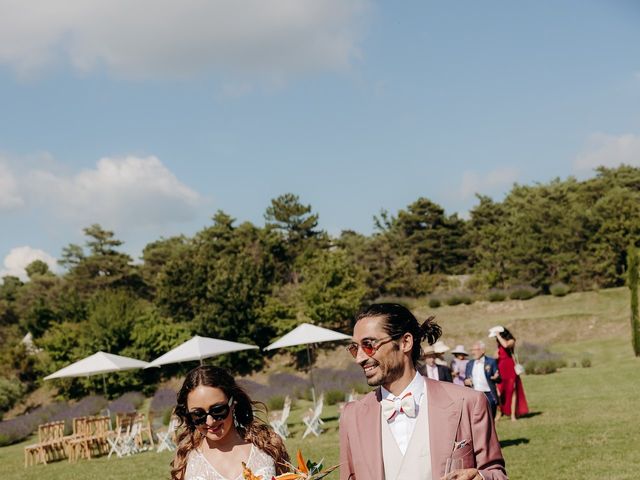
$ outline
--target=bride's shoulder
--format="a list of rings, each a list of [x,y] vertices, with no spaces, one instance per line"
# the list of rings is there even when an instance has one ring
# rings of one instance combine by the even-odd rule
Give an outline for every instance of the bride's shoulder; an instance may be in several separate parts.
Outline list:
[[[253,461],[251,462],[255,468],[261,468],[275,466],[275,463],[272,457],[267,453],[255,445],[252,445],[253,452],[252,459]]]

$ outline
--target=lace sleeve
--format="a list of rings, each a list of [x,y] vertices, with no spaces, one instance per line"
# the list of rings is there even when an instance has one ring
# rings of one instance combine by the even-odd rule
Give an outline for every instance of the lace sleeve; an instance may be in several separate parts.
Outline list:
[[[256,447],[256,451],[248,465],[251,469],[255,475],[261,475],[264,480],[271,480],[272,477],[276,475],[275,464],[274,460],[267,454],[261,450]]]

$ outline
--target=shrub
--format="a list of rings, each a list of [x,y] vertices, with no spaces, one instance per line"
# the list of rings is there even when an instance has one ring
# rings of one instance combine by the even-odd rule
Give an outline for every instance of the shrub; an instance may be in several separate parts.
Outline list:
[[[428,304],[430,308],[439,308],[441,305],[441,300],[438,298],[433,297],[429,299]]]
[[[295,390],[294,393],[294,397],[302,400],[311,401],[313,400],[313,397],[311,388],[310,386],[305,388],[301,387]],[[316,394],[318,393],[317,391]]]
[[[538,374],[540,375],[554,373],[560,368],[566,366],[566,362],[562,360],[546,359],[548,360],[530,360],[525,363],[525,369],[526,373],[531,374]]]
[[[23,396],[25,392],[25,389],[22,383],[17,380],[12,380],[4,378],[0,378],[0,419],[2,418],[2,414],[13,407]]]
[[[274,410],[282,410],[284,407],[285,397],[281,395],[277,395],[268,399],[266,403],[269,410],[273,411]]]
[[[505,292],[506,291],[493,289],[489,291],[487,295],[487,299],[491,302],[500,302],[504,301],[507,297],[507,293]]]
[[[562,297],[566,295],[570,292],[570,288],[567,284],[560,282],[551,285],[549,290],[552,295],[558,297]]]
[[[518,354],[525,367],[526,374],[548,374],[556,372],[558,369],[566,366],[566,362],[562,356],[556,353],[551,352],[542,346],[526,342],[524,342],[518,350]]]
[[[587,356],[586,356],[581,359],[581,364],[582,368],[590,368],[592,365],[591,359]]]
[[[375,303],[395,303],[400,305],[406,308],[411,310],[413,306],[412,303],[412,299],[408,297],[403,297],[390,295],[387,295],[376,298]]]
[[[452,306],[462,304],[468,305],[474,302],[470,295],[461,293],[456,293],[458,294],[453,294],[446,298],[446,304]]]
[[[157,390],[152,398],[149,409],[149,415],[155,425],[155,419],[157,418],[161,419],[162,424],[166,426],[169,424],[171,416],[177,400],[177,395],[174,390],[167,388],[161,388]]]
[[[330,390],[326,392],[324,397],[325,401],[328,405],[334,405],[345,400],[346,395],[344,391],[337,389],[333,389],[335,390]]]
[[[516,300],[526,300],[530,299],[534,297],[538,294],[538,291],[534,288],[530,286],[520,286],[513,289],[510,294],[510,298]]]
[[[165,388],[159,388],[155,393],[151,401],[150,408],[150,412],[162,412],[166,409],[175,407],[177,400],[177,395],[175,391],[171,389]]]
[[[465,287],[473,292],[478,293],[485,291],[488,287],[486,279],[481,275],[472,275],[465,284]]]
[[[164,426],[168,426],[170,422],[172,414],[173,414],[173,409],[171,408],[166,408],[162,415],[162,422]]]
[[[37,408],[28,413],[6,421],[0,422],[0,447],[13,444],[21,441],[30,436],[33,432],[37,430],[39,424],[48,422],[54,414],[66,407],[65,403],[62,402]]]
[[[365,394],[370,392],[371,391],[371,387],[369,387],[366,383],[362,383],[354,386],[353,389],[356,393],[361,394]]]
[[[135,412],[143,403],[145,398],[143,394],[139,392],[129,392],[124,394],[120,397],[110,402],[107,407],[111,413],[126,413]]]

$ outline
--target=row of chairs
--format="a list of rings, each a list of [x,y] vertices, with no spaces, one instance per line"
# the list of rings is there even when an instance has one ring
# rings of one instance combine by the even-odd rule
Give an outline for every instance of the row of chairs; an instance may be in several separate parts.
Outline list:
[[[115,430],[111,430],[111,420],[109,416],[73,418],[73,434],[64,436],[65,421],[52,422],[38,426],[38,444],[25,446],[25,467],[39,463],[46,464],[50,461],[68,458],[69,462],[74,462],[81,458],[91,459],[95,454],[108,454],[109,459],[114,454],[118,457],[128,456],[155,447],[154,436],[149,422],[142,413],[117,414]],[[324,422],[321,417],[324,405],[324,395],[320,395],[315,407],[302,417],[305,428],[302,439],[313,433],[316,437],[321,434]],[[176,431],[178,427],[178,418],[172,416],[167,430],[156,432],[158,441],[157,452],[167,450],[172,451],[176,449]],[[287,396],[279,416],[273,417],[270,423],[275,432],[284,439],[290,436],[287,422],[291,411],[291,398]],[[347,401],[353,400],[355,395],[351,394]],[[145,441],[144,436],[148,437],[148,447]]]
[[[324,402],[324,395],[321,394],[314,408],[309,410],[302,418],[305,428],[302,438],[305,438],[311,434],[318,436],[322,433],[322,426],[324,422],[321,417],[323,412]],[[291,398],[286,395],[282,411],[281,410],[280,414],[271,418],[270,424],[276,433],[285,439],[290,435],[287,422],[291,411]],[[341,412],[345,404],[355,400],[356,396],[355,392],[351,392],[346,399],[346,402],[342,403],[340,410]]]
[[[119,457],[132,454],[145,449],[145,436],[151,449],[155,445],[152,431],[149,422],[143,414],[131,413],[133,414],[117,414],[116,419],[116,429],[111,429],[111,416],[79,417],[73,419],[72,428],[72,434],[64,436],[65,421],[50,422],[39,426],[38,431],[38,443],[25,447],[25,467],[39,463],[47,464],[48,462],[67,458],[69,462],[74,462],[81,458],[91,459],[92,456],[108,454],[109,459],[114,452]]]

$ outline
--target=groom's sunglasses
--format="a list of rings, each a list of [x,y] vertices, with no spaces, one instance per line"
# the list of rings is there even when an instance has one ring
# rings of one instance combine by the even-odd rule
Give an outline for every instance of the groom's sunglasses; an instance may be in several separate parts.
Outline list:
[[[365,339],[359,344],[354,342],[348,345],[347,348],[348,352],[356,359],[360,347],[367,356],[372,357],[382,345],[390,341],[396,339],[392,336],[388,336],[381,339]]]
[[[230,398],[227,404],[217,404],[209,407],[208,411],[199,408],[189,412],[190,418],[194,425],[198,426],[206,423],[208,415],[212,417],[214,421],[218,421],[225,420],[229,415],[233,401],[233,397]]]

